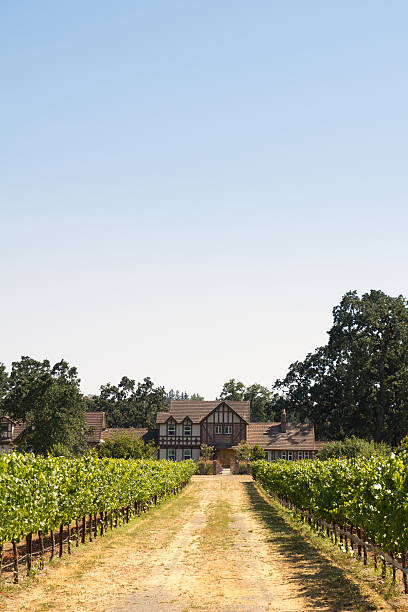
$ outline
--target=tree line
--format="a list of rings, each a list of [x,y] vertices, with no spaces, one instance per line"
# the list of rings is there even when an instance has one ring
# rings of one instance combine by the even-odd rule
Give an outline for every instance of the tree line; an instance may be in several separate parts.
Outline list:
[[[251,421],[278,421],[284,407],[288,415],[288,420],[314,423],[317,439],[340,440],[353,435],[378,442],[397,444],[408,433],[408,304],[404,296],[392,297],[378,290],[373,290],[360,296],[354,291],[347,292],[333,311],[333,323],[328,333],[328,342],[289,366],[287,374],[268,388],[256,382],[248,386],[232,378],[223,385],[218,399],[251,402]],[[124,375],[117,385],[108,383],[101,386],[99,394],[84,397],[80,390],[77,369],[63,360],[52,366],[48,360],[40,362],[27,356],[12,364],[10,372],[0,363],[0,412],[28,424],[20,445],[43,453],[64,446],[77,453],[84,447],[85,411],[105,411],[108,427],[154,427],[157,412],[168,410],[171,399],[202,400],[202,395],[156,386],[148,376],[138,382]]]
[[[151,428],[155,426],[157,411],[168,411],[171,399],[186,399],[197,400],[204,399],[198,394],[189,395],[186,391],[171,390],[167,393],[163,386],[156,386],[148,376],[139,382],[124,376],[116,386],[110,383],[101,386],[99,394],[84,396],[81,392],[77,368],[71,366],[64,360],[52,365],[49,360],[38,361],[24,355],[20,360],[12,363],[10,372],[0,363],[0,416],[6,415],[16,422],[25,422],[26,428],[19,438],[18,450],[31,450],[38,454],[50,454],[77,455],[86,449],[85,435],[92,432],[86,430],[85,412],[102,411],[106,412],[107,426],[114,428]]]

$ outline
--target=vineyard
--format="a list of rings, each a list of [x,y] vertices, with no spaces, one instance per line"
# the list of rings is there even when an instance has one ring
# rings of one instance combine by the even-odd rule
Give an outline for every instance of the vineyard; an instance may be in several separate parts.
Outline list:
[[[373,457],[369,459],[287,462],[270,463],[259,461],[252,464],[252,474],[265,490],[296,511],[306,520],[344,546],[346,551],[353,553],[355,548],[359,556],[363,555],[366,565],[368,552],[372,553],[375,565],[381,560],[383,577],[385,577],[387,563],[392,567],[394,582],[397,569],[402,570],[405,592],[408,592],[407,570],[408,530],[408,453],[386,457]]]
[[[151,506],[178,492],[188,481],[196,469],[194,461],[174,462],[143,460],[99,459],[91,455],[75,459],[57,458],[18,454],[0,455],[0,577],[7,564],[2,567],[6,543],[12,544],[14,582],[19,580],[19,543],[24,540],[24,557],[28,573],[32,571],[33,555],[33,538],[37,546],[41,565],[43,565],[45,552],[44,541],[50,542],[51,559],[56,551],[55,531],[58,531],[58,555],[62,557],[64,542],[69,553],[72,543],[85,542],[86,536],[90,539],[123,522],[128,522],[132,516],[145,511]]]

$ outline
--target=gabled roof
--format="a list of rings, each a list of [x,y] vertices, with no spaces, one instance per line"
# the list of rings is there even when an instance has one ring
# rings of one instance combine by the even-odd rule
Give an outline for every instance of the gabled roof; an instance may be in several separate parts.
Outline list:
[[[286,433],[281,432],[281,422],[274,422],[270,423],[260,422],[248,424],[247,435],[247,439],[248,443],[251,447],[257,444],[265,449],[295,449],[315,450],[315,437],[313,425],[309,424],[286,423]]]
[[[193,423],[198,423],[202,420],[218,406],[223,403],[227,405],[243,419],[248,422],[250,417],[250,405],[249,401],[226,401],[222,400],[210,401],[178,400],[172,400],[170,404],[170,410],[167,412],[157,412],[156,424],[165,423],[171,416],[176,422],[180,423],[188,416]]]
[[[84,437],[88,443],[98,443],[102,437],[102,433],[106,428],[106,419],[105,412],[85,412],[85,424],[87,429],[91,429],[91,433],[86,433]]]

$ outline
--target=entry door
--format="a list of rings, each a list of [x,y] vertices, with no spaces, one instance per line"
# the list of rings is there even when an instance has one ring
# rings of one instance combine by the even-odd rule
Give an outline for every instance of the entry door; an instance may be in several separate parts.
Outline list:
[[[231,463],[234,459],[234,451],[231,449],[220,449],[219,452],[218,457],[219,461],[223,467],[230,467]]]

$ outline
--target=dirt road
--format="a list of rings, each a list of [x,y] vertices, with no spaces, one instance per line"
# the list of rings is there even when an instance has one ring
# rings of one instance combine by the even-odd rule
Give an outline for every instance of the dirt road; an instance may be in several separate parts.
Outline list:
[[[393,609],[349,576],[301,534],[285,517],[281,510],[265,500],[249,477],[194,477],[191,485],[178,497],[92,544],[75,550],[73,555],[45,571],[37,583],[9,595],[0,606],[5,612],[23,610],[32,612],[49,609],[59,611],[103,611],[116,612],[141,611],[186,612],[190,610],[205,610],[221,612],[319,610],[323,611],[360,610],[389,610]]]

